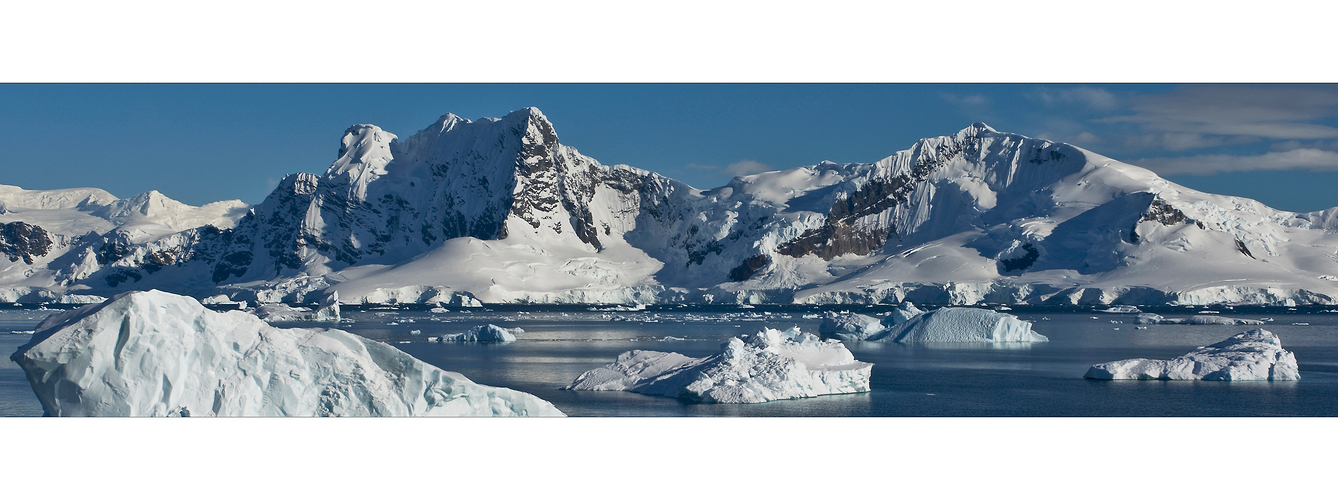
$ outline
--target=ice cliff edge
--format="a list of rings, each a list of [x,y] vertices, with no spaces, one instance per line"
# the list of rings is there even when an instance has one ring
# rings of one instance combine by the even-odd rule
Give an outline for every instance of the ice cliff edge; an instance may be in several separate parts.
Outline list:
[[[389,346],[336,329],[278,329],[245,312],[211,312],[194,299],[158,291],[126,292],[105,302],[53,315],[39,326],[31,341],[10,356],[24,371],[48,416],[562,416],[551,403],[526,393],[476,384],[459,374],[438,369]]]

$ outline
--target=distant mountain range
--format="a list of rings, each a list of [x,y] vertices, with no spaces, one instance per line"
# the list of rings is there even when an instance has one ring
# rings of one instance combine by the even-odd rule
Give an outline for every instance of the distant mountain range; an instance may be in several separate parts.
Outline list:
[[[875,163],[822,164],[735,178],[727,185],[704,191],[651,172],[623,165],[606,166],[561,143],[551,123],[534,107],[475,122],[449,114],[404,140],[371,124],[347,129],[337,159],[323,175],[289,174],[261,204],[249,207],[236,199],[192,208],[154,191],[123,200],[99,189],[29,190],[0,185],[0,301],[94,301],[123,291],[152,288],[202,297],[224,294],[237,301],[314,301],[336,291],[344,302],[484,303],[881,303],[908,300],[933,304],[1332,304],[1338,301],[1338,208],[1305,214],[1274,210],[1254,200],[1193,191],[1139,168],[1072,146],[998,131],[978,122],[951,136],[928,138]]]

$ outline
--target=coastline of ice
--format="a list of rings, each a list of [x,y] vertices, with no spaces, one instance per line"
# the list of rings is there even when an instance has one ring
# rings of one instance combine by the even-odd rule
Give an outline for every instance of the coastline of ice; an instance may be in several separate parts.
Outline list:
[[[433,367],[385,344],[336,329],[279,329],[246,312],[212,312],[194,299],[158,291],[123,293],[103,303],[52,315],[39,325],[32,339],[10,356],[23,369],[47,416],[561,416],[562,412],[546,401],[516,390],[478,385],[462,375]]]
[[[678,353],[637,350],[622,353],[614,363],[585,372],[564,389],[570,390],[627,391],[650,395],[673,397],[692,401],[716,403],[752,403],[835,394],[868,392],[872,364],[855,360],[852,353],[836,340],[821,340],[815,335],[803,333],[796,328],[783,331],[767,328],[755,334],[734,337],[724,344],[723,352],[704,358],[691,358]]]
[[[1256,329],[1235,335],[1223,341],[1197,349],[1186,354],[1169,360],[1154,360],[1139,358],[1095,364],[1087,372],[1084,378],[1109,380],[1122,379],[1149,380],[1262,381],[1291,381],[1300,379],[1299,369],[1293,353],[1283,349],[1279,339],[1268,330]]]

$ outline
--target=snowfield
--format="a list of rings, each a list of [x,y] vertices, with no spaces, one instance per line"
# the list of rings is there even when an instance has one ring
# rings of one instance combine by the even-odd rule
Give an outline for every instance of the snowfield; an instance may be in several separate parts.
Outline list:
[[[10,357],[23,368],[47,415],[56,416],[562,416],[552,404],[526,393],[475,384],[462,375],[437,369],[385,344],[335,329],[278,329],[243,311],[212,312],[191,298],[155,291],[124,293],[103,303],[53,315],[39,326],[31,341]]]
[[[1280,340],[1268,330],[1256,329],[1235,335],[1223,341],[1197,349],[1184,355],[1168,360],[1131,359],[1093,365],[1086,374],[1085,378],[1098,379],[1244,381],[1292,381],[1300,379],[1299,369],[1293,353],[1283,349]]]
[[[796,328],[783,331],[767,328],[755,334],[734,337],[724,344],[724,352],[704,358],[690,358],[677,353],[638,350],[622,353],[613,364],[582,373],[566,390],[625,391],[711,403],[752,403],[835,394],[868,392],[872,364],[856,361],[850,351],[837,341],[823,341]]]

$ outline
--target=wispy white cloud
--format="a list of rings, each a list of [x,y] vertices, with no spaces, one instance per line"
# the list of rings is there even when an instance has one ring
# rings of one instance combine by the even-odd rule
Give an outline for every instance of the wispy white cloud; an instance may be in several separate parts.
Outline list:
[[[1095,87],[1079,87],[1055,89],[1055,88],[1042,87],[1035,90],[1032,96],[1047,105],[1064,104],[1077,104],[1099,110],[1107,110],[1116,108],[1120,100],[1112,93],[1104,89]]]
[[[1086,125],[1070,120],[1059,118],[1046,118],[1041,126],[1043,131],[1034,134],[1035,137],[1052,141],[1067,143],[1082,147],[1089,147],[1104,143],[1106,139],[1088,130]]]
[[[760,162],[745,159],[728,165],[724,170],[728,174],[736,176],[743,176],[775,170],[774,168]]]
[[[1215,144],[1210,138],[1193,139],[1192,135],[1244,137],[1279,140],[1308,140],[1338,138],[1338,128],[1314,122],[1338,114],[1338,89],[1330,87],[1262,85],[1249,86],[1207,85],[1186,85],[1166,94],[1137,96],[1131,99],[1133,114],[1110,117],[1097,120],[1102,123],[1129,123],[1153,133],[1182,134],[1180,145],[1186,148],[1211,147]]]
[[[1208,135],[1197,133],[1173,132],[1161,132],[1134,135],[1124,137],[1123,141],[1126,148],[1137,150],[1154,149],[1159,149],[1171,151],[1182,151],[1242,144],[1259,141],[1257,137],[1241,136],[1224,136]]]
[[[1207,175],[1228,172],[1293,170],[1328,171],[1338,171],[1338,152],[1311,148],[1303,148],[1286,151],[1275,151],[1253,156],[1217,155],[1202,155],[1174,158],[1145,158],[1132,163],[1150,169],[1161,175]]]
[[[969,116],[975,121],[990,120],[995,118],[991,111],[991,103],[989,98],[983,95],[979,94],[960,95],[946,92],[939,92],[940,98],[953,105],[959,108],[960,111]]]

